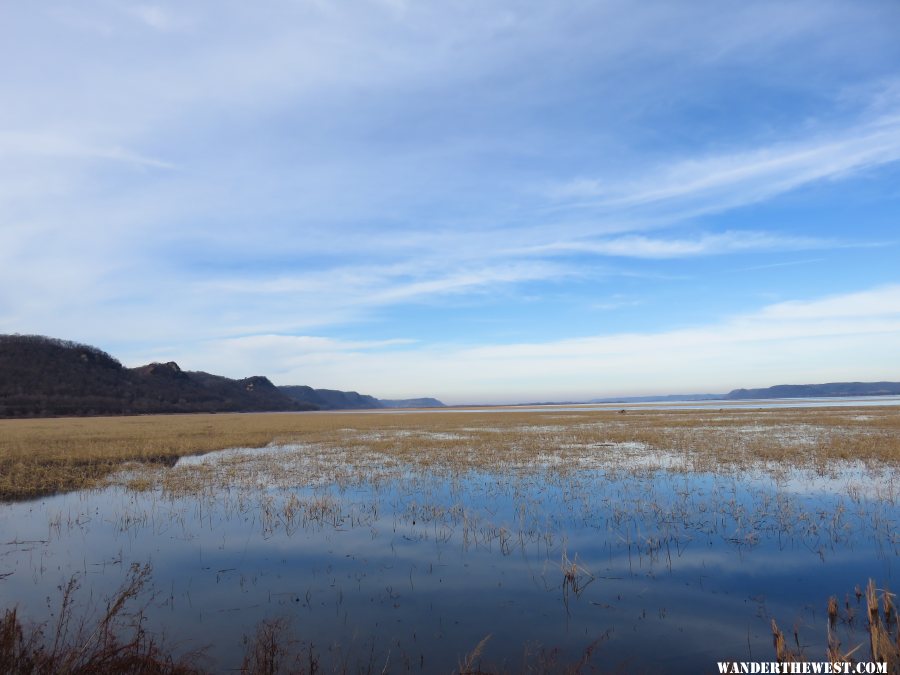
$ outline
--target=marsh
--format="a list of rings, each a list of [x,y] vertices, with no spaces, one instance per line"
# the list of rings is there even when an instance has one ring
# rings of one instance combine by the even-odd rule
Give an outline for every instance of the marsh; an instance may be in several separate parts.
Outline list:
[[[29,454],[44,464],[103,466],[84,488],[5,503],[0,516],[0,600],[31,622],[52,622],[64,585],[77,578],[72,604],[87,617],[128,580],[133,565],[151,566],[144,592],[133,600],[143,626],[177,656],[202,651],[200,665],[215,672],[239,670],[262,627],[276,626],[285,664],[314,661],[327,671],[447,672],[479,668],[490,672],[557,671],[578,666],[607,670],[686,672],[709,671],[717,660],[771,659],[773,618],[808,659],[825,660],[829,597],[840,600],[840,637],[847,650],[866,639],[865,603],[855,592],[871,578],[891,587],[900,550],[900,412],[892,407],[862,408],[598,411],[562,410],[493,412],[194,416],[4,422],[4,461],[24,463]]]

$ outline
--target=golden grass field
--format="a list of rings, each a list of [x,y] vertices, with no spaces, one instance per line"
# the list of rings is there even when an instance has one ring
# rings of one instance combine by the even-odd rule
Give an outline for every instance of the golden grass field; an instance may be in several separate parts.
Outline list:
[[[781,468],[810,468],[825,472],[837,462],[855,460],[870,466],[897,466],[900,462],[900,409],[892,407],[839,408],[658,410],[631,410],[624,414],[607,409],[525,411],[472,409],[467,411],[362,413],[254,413],[0,420],[0,499],[13,500],[103,485],[110,475],[134,461],[149,467],[172,464],[178,457],[235,447],[261,447],[275,443],[303,443],[336,453],[332,460],[352,465],[362,451],[416,465],[459,469],[526,465],[550,453],[562,468],[589,453],[599,460],[621,463],[621,444],[635,443],[666,455],[675,469],[718,471],[752,466],[777,471]]]

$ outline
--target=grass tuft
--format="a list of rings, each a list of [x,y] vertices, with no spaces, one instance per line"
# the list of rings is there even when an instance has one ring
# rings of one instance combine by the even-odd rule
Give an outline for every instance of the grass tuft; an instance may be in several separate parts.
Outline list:
[[[140,594],[150,575],[150,567],[134,565],[125,583],[110,600],[102,617],[92,625],[78,620],[74,613],[74,594],[78,587],[77,579],[73,578],[62,590],[63,595],[55,626],[51,628],[46,624],[27,626],[22,623],[15,608],[6,611],[0,621],[0,672],[10,675],[103,675],[122,674],[145,675],[191,675],[203,672],[191,663],[200,657],[196,654],[177,661],[142,629],[140,615],[126,612],[126,606]]]

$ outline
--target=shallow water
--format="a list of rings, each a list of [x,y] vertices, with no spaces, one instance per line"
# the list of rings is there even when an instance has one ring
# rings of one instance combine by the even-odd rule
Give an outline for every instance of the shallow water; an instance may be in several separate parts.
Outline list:
[[[715,410],[719,409],[730,410],[798,408],[853,407],[873,407],[900,406],[900,396],[874,396],[872,397],[834,397],[736,400],[711,400],[672,402],[640,402],[618,403],[576,404],[551,404],[539,406],[520,406],[498,409],[503,410],[536,412],[549,409],[562,411],[607,410],[613,409],[636,410]]]
[[[398,478],[263,489],[238,485],[211,493],[176,496],[114,487],[3,506],[0,515],[0,602],[37,621],[50,620],[60,601],[59,587],[77,574],[81,607],[98,606],[126,579],[130,563],[152,564],[152,593],[145,596],[145,627],[164,634],[177,653],[205,647],[211,669],[220,672],[241,667],[245,636],[252,636],[261,620],[285,617],[299,648],[310,643],[328,664],[448,673],[487,635],[482,664],[513,670],[554,655],[560,665],[577,662],[587,648],[596,643],[591,663],[600,667],[675,672],[711,672],[717,660],[773,659],[770,619],[775,618],[787,635],[795,626],[809,657],[824,660],[827,598],[832,595],[858,606],[852,590],[872,578],[882,585],[896,586],[900,484],[891,471],[874,474],[855,464],[838,465],[827,477],[797,470],[773,476],[759,471],[727,474],[668,472],[664,459],[630,467],[580,467],[570,472],[550,461],[495,471],[431,471],[408,467]],[[183,460],[173,472],[272,452],[285,463],[316,451],[307,445],[231,451]],[[848,649],[864,636],[846,635]]]
[[[399,414],[468,413],[474,410],[481,412],[542,412],[551,411],[572,412],[598,410],[759,410],[800,408],[891,407],[900,407],[900,396],[885,395],[881,396],[787,398],[775,399],[715,399],[695,401],[655,402],[552,403],[540,404],[518,404],[487,406],[459,406],[440,408],[398,409],[376,409],[328,411],[324,414]],[[305,414],[322,414],[314,412]]]

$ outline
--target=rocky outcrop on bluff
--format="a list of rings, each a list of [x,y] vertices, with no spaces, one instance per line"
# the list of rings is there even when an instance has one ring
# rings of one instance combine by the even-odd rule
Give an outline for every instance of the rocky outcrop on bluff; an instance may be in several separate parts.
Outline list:
[[[204,412],[280,411],[316,409],[313,405],[300,403],[279,391],[267,378],[259,376],[236,380],[201,372],[183,371],[176,362],[154,363],[130,369],[103,351],[91,346],[42,336],[0,335],[0,417],[32,417]]]

